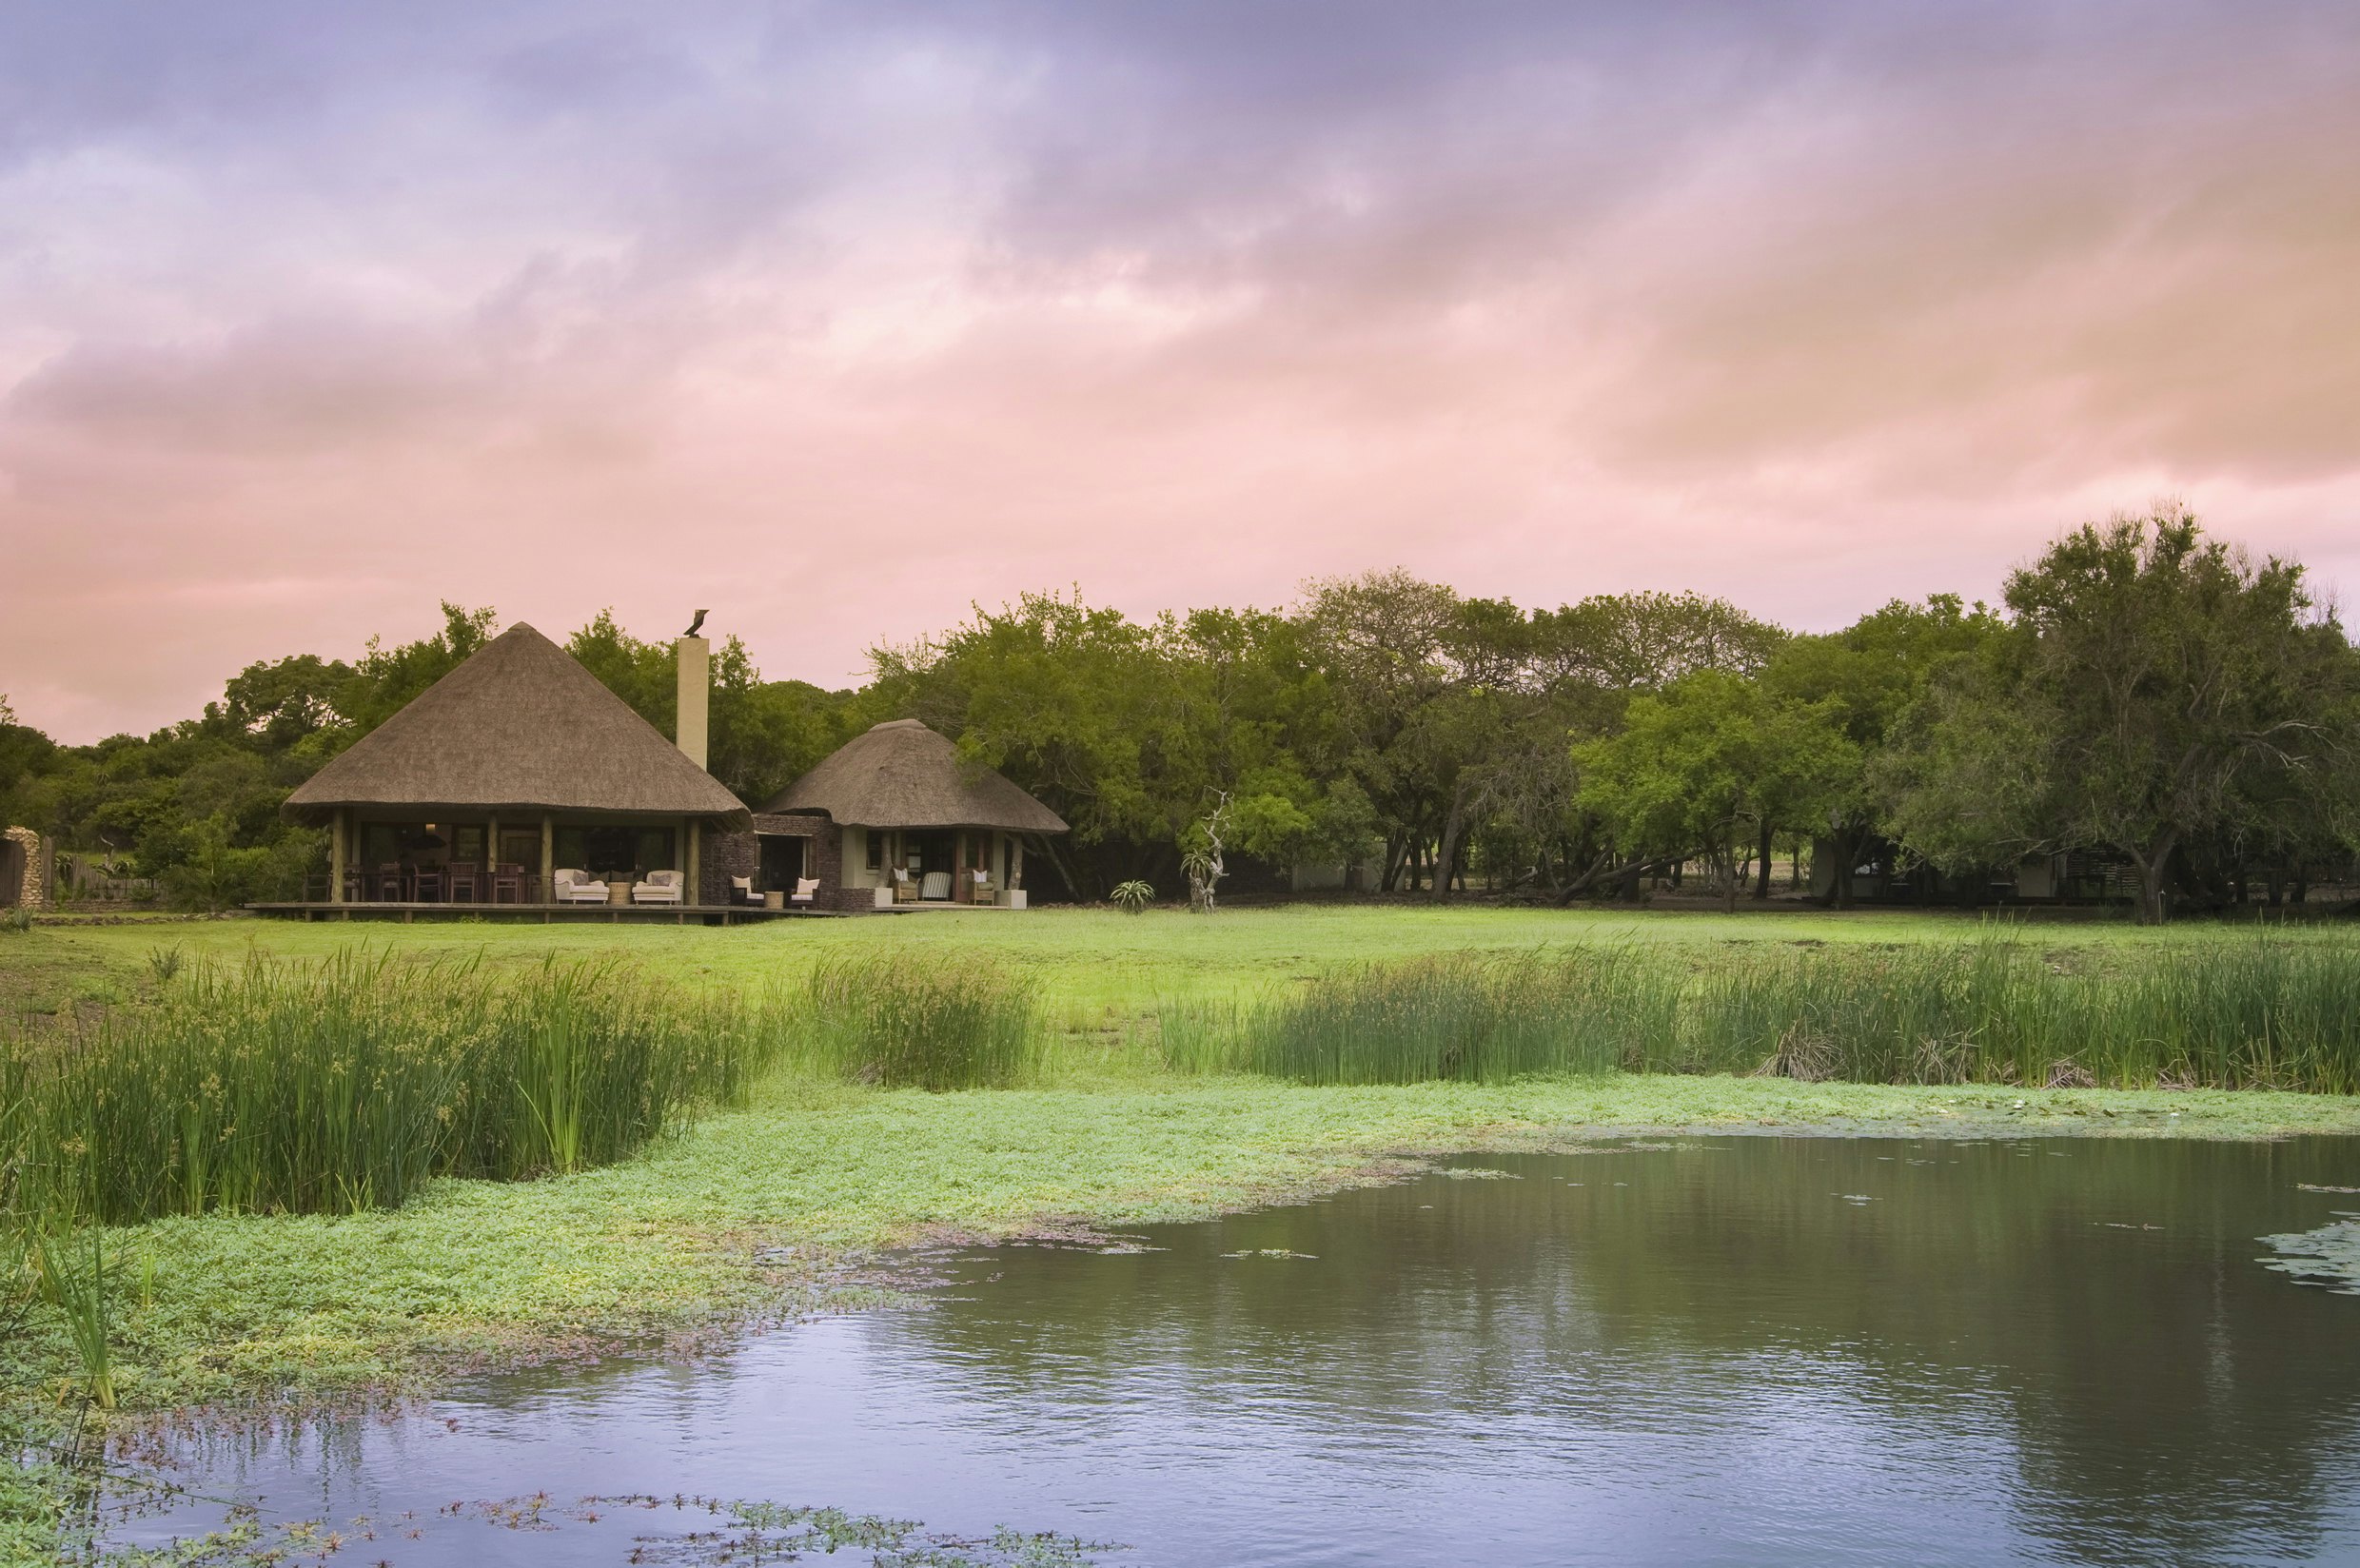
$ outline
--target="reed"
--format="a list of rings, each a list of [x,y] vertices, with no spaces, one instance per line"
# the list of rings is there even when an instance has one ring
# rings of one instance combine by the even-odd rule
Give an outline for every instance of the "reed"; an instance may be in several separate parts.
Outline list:
[[[90,1402],[105,1411],[118,1406],[109,1333],[111,1293],[101,1236],[97,1228],[87,1228],[78,1237],[33,1231],[32,1255],[42,1300],[59,1313],[83,1370],[84,1390]],[[87,1268],[76,1253],[87,1253]]]
[[[921,953],[888,948],[825,958],[815,967],[807,983],[804,1036],[808,1065],[822,1072],[888,1087],[911,1087],[938,1091],[1008,1086],[1032,1067],[1047,1042],[1035,992],[1018,973],[983,955],[929,951]]]
[[[1956,945],[1885,949],[1755,947],[1700,959],[1660,948],[1547,949],[1504,955],[1458,954],[1336,969],[1285,993],[1244,1005],[1170,1004],[1158,1009],[1166,1066],[1182,1072],[1249,1071],[1308,1084],[1373,1084],[1594,1071],[1756,1072],[1863,1082],[2277,1088],[2345,1093],[2360,1090],[2360,948],[2259,937],[2126,952],[2083,970],[2060,965],[2023,941],[1996,935]]]
[[[493,971],[475,962],[408,961],[346,952],[312,967],[250,960],[237,967],[192,966],[157,1003],[0,1041],[0,1159],[9,1174],[6,1206],[52,1229],[89,1221],[110,1224],[214,1210],[330,1212],[399,1205],[425,1181],[442,1173],[514,1179],[575,1170],[622,1158],[680,1123],[697,1106],[739,1098],[750,1076],[779,1050],[788,1025],[777,1006],[684,995],[612,965],[550,963],[526,971]]]

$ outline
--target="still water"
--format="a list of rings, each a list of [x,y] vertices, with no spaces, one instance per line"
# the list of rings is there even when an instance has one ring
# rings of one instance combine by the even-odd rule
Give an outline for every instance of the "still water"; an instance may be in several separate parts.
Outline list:
[[[405,1564],[578,1564],[675,1559],[698,1515],[576,1504],[583,1496],[683,1492],[881,1513],[964,1537],[1005,1525],[1124,1545],[1096,1558],[1143,1565],[2360,1561],[2360,1303],[2265,1267],[2263,1235],[2322,1227],[2360,1199],[2304,1187],[2360,1187],[2360,1149],[2350,1143],[1983,1142],[1727,1138],[1463,1162],[1456,1172],[1218,1222],[1140,1232],[1137,1250],[1012,1247],[954,1254],[928,1307],[827,1320],[751,1341],[720,1361],[503,1379],[412,1417],[187,1447],[184,1480],[215,1496],[259,1499],[267,1519],[372,1521],[339,1560]],[[206,1504],[126,1527],[127,1541],[202,1525]],[[542,1494],[545,1508],[443,1510]]]

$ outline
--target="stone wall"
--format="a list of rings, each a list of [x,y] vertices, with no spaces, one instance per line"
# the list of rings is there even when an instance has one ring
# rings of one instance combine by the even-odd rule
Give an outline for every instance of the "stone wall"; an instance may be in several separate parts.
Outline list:
[[[49,884],[51,858],[45,842],[33,830],[10,826],[2,835],[17,852],[5,857],[10,868],[17,872],[15,886],[0,890],[0,903],[41,909],[49,907],[50,892]]]
[[[709,834],[700,853],[698,902],[722,905],[730,902],[732,877],[755,875],[759,865],[759,838],[764,835],[795,836],[806,840],[805,874],[820,880],[815,907],[843,910],[865,910],[874,907],[870,890],[842,887],[841,831],[828,818],[814,815],[757,813],[752,833]]]

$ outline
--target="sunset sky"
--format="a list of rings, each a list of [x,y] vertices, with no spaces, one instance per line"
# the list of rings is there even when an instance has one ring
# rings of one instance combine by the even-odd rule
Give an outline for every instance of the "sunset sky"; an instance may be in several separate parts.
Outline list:
[[[773,676],[848,684],[873,642],[907,640],[1028,589],[1068,587],[1129,609],[1290,600],[1304,578],[1395,566],[1535,605],[1621,589],[1698,587],[1800,629],[1831,629],[1893,596],[1993,595],[2005,571],[2072,523],[2178,496],[2218,531],[2309,562],[2323,587],[2360,591],[2360,4],[74,4],[0,12],[0,684],[22,719],[75,742],[189,715],[249,660],[423,636],[450,598],[562,635],[606,605],[641,635],[670,635],[700,605]]]

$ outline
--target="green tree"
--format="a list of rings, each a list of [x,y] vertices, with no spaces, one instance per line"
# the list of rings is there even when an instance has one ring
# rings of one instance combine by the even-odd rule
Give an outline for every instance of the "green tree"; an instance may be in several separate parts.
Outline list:
[[[827,691],[801,681],[765,682],[740,638],[733,633],[712,655],[707,736],[707,770],[748,805],[759,808],[849,737],[853,694]],[[622,629],[607,608],[569,637],[566,651],[662,735],[678,736],[678,653],[674,640],[642,641]]]
[[[1830,704],[1850,742],[1864,758],[1882,753],[1902,715],[1922,697],[1937,670],[1976,656],[2005,629],[2002,620],[1980,604],[1968,608],[1957,595],[1936,595],[1918,605],[1895,599],[1837,634],[1796,637],[1780,646],[1761,668],[1765,691],[1782,701]],[[1820,820],[1779,822],[1778,829],[1824,831],[1835,869],[1827,899],[1840,909],[1853,902],[1853,870],[1869,837],[1886,830],[1883,795],[1864,769],[1833,794]]]
[[[1798,820],[1822,810],[1858,767],[1858,752],[1846,736],[1834,703],[1781,701],[1740,675],[1702,668],[1631,701],[1621,733],[1576,748],[1583,777],[1579,797],[1628,843],[1665,856],[1702,858],[1731,910],[1740,893],[1738,860],[1760,841],[1762,825]]]
[[[2204,838],[2232,839],[2288,813],[2287,801],[2334,799],[2352,759],[2352,651],[2333,615],[2312,604],[2298,564],[2273,558],[2257,564],[2224,542],[2206,539],[2194,516],[2177,507],[2077,529],[2009,578],[2005,598],[2013,622],[1985,657],[1957,667],[1931,692],[1883,772],[1896,820],[1911,848],[1954,871],[2034,851],[2102,845],[2123,855],[2138,877],[2140,919],[2151,924],[2166,919],[2174,856]]]

